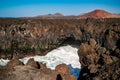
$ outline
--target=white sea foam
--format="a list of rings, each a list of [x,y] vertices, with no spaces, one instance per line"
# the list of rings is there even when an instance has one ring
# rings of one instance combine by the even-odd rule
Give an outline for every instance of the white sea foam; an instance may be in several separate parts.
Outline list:
[[[48,53],[47,55],[43,56],[39,56],[27,57],[20,59],[19,60],[23,62],[25,65],[30,58],[34,58],[35,61],[41,62],[45,64],[46,64],[47,67],[51,69],[55,69],[56,66],[63,63],[67,65],[72,64],[70,65],[74,68],[79,68],[80,70],[81,66],[79,62],[79,58],[77,52],[78,49],[69,45],[65,46],[63,46],[53,50],[49,52]],[[5,64],[6,66],[7,62],[9,62],[9,60],[0,59],[0,65],[4,66]]]
[[[11,60],[5,59],[7,60],[3,59],[0,59],[0,66],[4,66]]]

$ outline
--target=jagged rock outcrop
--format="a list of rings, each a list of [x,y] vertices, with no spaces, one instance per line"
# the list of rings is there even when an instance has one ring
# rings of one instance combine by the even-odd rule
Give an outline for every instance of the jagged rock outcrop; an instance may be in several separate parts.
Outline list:
[[[78,54],[80,58],[80,62],[82,66],[82,69],[80,74],[80,78],[77,80],[118,80],[120,79],[119,74],[120,76],[120,67],[119,62],[120,64],[120,58],[114,54],[116,54],[115,49],[114,48],[111,52],[111,49],[107,49],[104,47],[102,47],[97,43],[96,42],[94,39],[90,39],[90,41],[86,42],[81,44],[79,50],[78,49]],[[119,49],[117,48],[116,48],[117,50]]]

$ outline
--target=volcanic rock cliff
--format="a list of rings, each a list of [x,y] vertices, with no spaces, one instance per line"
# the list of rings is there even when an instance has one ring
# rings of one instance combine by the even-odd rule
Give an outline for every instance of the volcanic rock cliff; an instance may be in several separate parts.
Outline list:
[[[35,54],[40,53],[38,54],[45,52],[46,50],[50,50],[64,44],[75,44],[80,45],[80,43],[88,41],[92,38],[96,40],[97,43],[101,46],[105,47],[110,50],[113,50],[117,48],[118,45],[119,47],[120,35],[120,19],[91,19],[87,18],[89,19],[83,19],[79,20],[73,19],[68,20],[62,19],[57,19],[53,20],[49,19],[46,20],[42,19],[41,20],[37,19],[0,19],[0,47],[1,55],[0,53],[1,58],[10,57],[16,57],[12,55],[16,55],[27,54],[33,53]]]

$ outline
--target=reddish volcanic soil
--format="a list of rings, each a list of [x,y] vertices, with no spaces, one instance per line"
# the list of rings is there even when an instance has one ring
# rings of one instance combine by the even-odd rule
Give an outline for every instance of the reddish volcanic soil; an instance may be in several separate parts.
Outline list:
[[[103,10],[95,10],[88,13],[86,13],[84,14],[79,16],[79,18],[120,18],[120,16],[116,14],[113,14]]]

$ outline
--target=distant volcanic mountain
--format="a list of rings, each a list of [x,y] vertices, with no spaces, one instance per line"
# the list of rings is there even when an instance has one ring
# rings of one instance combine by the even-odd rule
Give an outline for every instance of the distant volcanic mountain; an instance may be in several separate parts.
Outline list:
[[[48,19],[52,19],[64,17],[62,16],[65,16],[60,13],[57,13],[53,14],[41,15],[34,17],[37,18]]]
[[[78,19],[81,18],[120,18],[120,15],[110,13],[106,11],[102,10],[95,10],[88,13],[86,13],[84,14],[79,16]]]
[[[64,16],[64,15],[60,13],[57,13],[53,14],[53,16]]]
[[[95,10],[87,13],[85,13],[81,15],[76,16],[74,15],[70,15],[66,16],[60,13],[51,14],[41,15],[33,17],[33,18],[44,19],[78,19],[91,18],[120,18],[120,14],[115,14],[108,12],[104,10]]]
[[[79,16],[70,15],[66,16],[60,13],[57,13],[53,14],[41,15],[34,17],[32,18],[45,19],[75,19]]]

